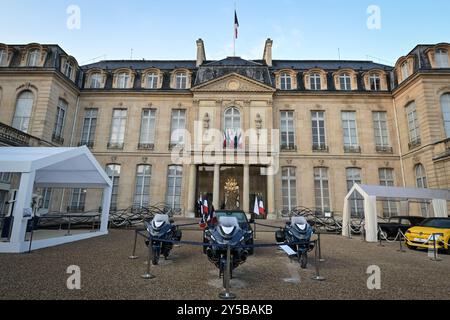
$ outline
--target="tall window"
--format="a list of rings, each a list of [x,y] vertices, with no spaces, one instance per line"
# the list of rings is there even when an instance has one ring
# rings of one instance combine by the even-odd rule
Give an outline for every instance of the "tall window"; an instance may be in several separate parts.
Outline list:
[[[364,199],[359,193],[355,191],[349,200],[351,205],[351,212],[352,216],[360,218],[364,217]],[[353,188],[354,184],[361,184],[362,180],[361,175],[361,169],[357,168],[349,168],[346,170],[347,182],[347,191],[349,192]]]
[[[411,102],[406,108],[406,112],[407,116],[409,132],[410,144],[412,147],[421,143],[421,137],[419,124],[417,115],[416,104],[415,102]]]
[[[84,212],[85,210],[85,204],[87,189],[76,188],[72,190],[72,194],[71,199],[69,211],[74,212]]]
[[[330,211],[330,201],[329,186],[328,173],[328,169],[320,167],[321,168],[314,168],[315,192],[315,198],[316,210],[320,211],[323,213]]]
[[[136,182],[134,200],[134,207],[148,207],[150,203],[150,191],[151,171],[152,167],[149,165],[139,165],[137,168],[136,178]]]
[[[294,150],[295,148],[295,140],[294,117],[294,111],[282,111],[281,114],[281,148],[285,150]]]
[[[418,164],[417,166],[416,164],[415,170],[416,184],[417,188],[428,188],[428,186],[425,168],[422,164]],[[425,217],[429,216],[428,215],[428,204],[426,203],[421,203],[420,206],[422,215]]]
[[[39,58],[40,54],[40,50],[36,49],[28,52],[27,65],[29,67],[34,67],[38,66]]]
[[[443,116],[445,133],[447,138],[450,138],[450,93],[447,93],[441,96],[441,105]]]
[[[339,76],[340,84],[340,89],[345,91],[349,91],[352,89],[351,86],[351,78],[349,74],[345,73]]]
[[[170,166],[168,169],[167,190],[166,195],[166,201],[167,205],[174,209],[181,209],[181,194],[182,184],[183,166]]]
[[[121,165],[112,164],[111,165],[107,165],[106,170],[107,175],[108,175],[112,182],[113,183],[111,201],[111,210],[113,211],[117,210],[118,198],[119,190],[119,186],[121,170]]]
[[[390,148],[390,142],[388,129],[387,122],[387,112],[373,112],[373,116],[374,132],[376,146],[377,150],[381,150],[386,151],[387,148]]]
[[[6,50],[2,49],[0,49],[0,66],[6,66],[7,64],[7,54]]]
[[[379,173],[380,185],[383,186],[393,187],[395,185],[394,174],[394,170],[389,168],[381,168],[383,169],[379,169]],[[398,211],[397,208],[396,202],[392,201],[383,201],[383,213],[385,217],[390,217],[397,214]]]
[[[65,119],[68,105],[67,104],[64,100],[60,99],[57,106],[57,110],[54,128],[53,135],[53,140],[54,140],[61,143],[65,142],[63,140],[64,131]]]
[[[154,146],[155,140],[156,118],[156,109],[144,109],[142,112],[141,126],[140,139],[140,147],[152,148]]]
[[[282,169],[282,188],[283,210],[291,212],[297,205],[297,198],[296,169],[292,167],[286,167]]]
[[[83,125],[81,140],[80,144],[85,145],[89,147],[93,147],[94,145],[95,136],[97,121],[98,113],[98,109],[86,109],[84,118]]]
[[[121,73],[118,75],[117,86],[120,89],[125,89],[129,87],[129,85],[130,77],[128,73]]]
[[[409,76],[409,67],[408,62],[404,62],[401,66],[402,80],[406,80]]]
[[[125,109],[114,109],[113,114],[111,134],[110,141],[110,147],[115,148],[123,148],[125,135],[126,126],[127,118],[127,110]]]
[[[2,183],[9,184],[11,181],[11,177],[12,177],[11,173],[7,172],[0,172],[0,183]]]
[[[313,150],[316,151],[323,151],[327,150],[326,134],[325,121],[325,112],[321,111],[312,111],[312,128],[313,146]]]
[[[90,80],[90,88],[93,89],[97,89],[101,88],[102,80],[102,75],[99,73],[95,73],[91,75]]]
[[[371,74],[369,78],[370,88],[372,91],[377,91],[381,90],[381,81],[380,76],[376,74]]]
[[[438,68],[449,68],[449,58],[448,51],[444,49],[437,49],[435,53],[435,58],[436,64]]]
[[[342,112],[342,122],[344,137],[344,147],[346,151],[358,151],[359,147],[359,142],[358,137],[356,117],[356,112]]]
[[[320,74],[316,73],[312,74],[311,74],[309,78],[310,78],[310,89],[316,91],[321,90],[321,78]]]
[[[283,90],[291,90],[292,88],[292,80],[291,75],[290,75],[287,73],[282,73],[280,77],[280,89]]]
[[[186,89],[187,87],[187,74],[183,72],[181,72],[176,74],[176,89]]]
[[[157,73],[152,72],[147,75],[147,88],[150,89],[157,89],[158,85],[158,82],[159,78]]]
[[[26,133],[28,132],[34,100],[34,94],[30,91],[23,91],[18,97],[16,104],[15,114],[13,120],[12,127]]]
[[[177,109],[172,111],[171,130],[171,143],[170,141],[171,146],[178,145],[183,145],[185,142],[186,119],[186,110]]]
[[[44,188],[42,191],[42,209],[49,210],[51,205],[52,188]]]
[[[72,76],[72,75],[74,68],[72,63],[68,61],[66,61],[64,65],[64,74],[69,78],[73,77]]]

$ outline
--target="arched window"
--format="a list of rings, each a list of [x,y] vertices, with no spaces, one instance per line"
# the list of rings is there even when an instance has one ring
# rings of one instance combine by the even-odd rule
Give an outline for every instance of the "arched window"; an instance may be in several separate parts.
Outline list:
[[[314,73],[309,76],[310,81],[310,89],[316,91],[321,90],[321,75],[318,73]]]
[[[409,66],[407,61],[405,61],[401,66],[402,81],[406,80],[409,76]]]
[[[117,210],[118,196],[120,178],[121,170],[121,165],[115,164],[111,164],[106,166],[106,172],[113,184],[111,199],[111,208],[109,208],[113,211]]]
[[[409,131],[410,145],[410,149],[411,149],[421,144],[421,135],[419,123],[417,113],[416,103],[413,101],[407,105],[406,110],[408,125]]]
[[[97,89],[101,88],[102,82],[102,75],[99,73],[93,73],[90,77],[90,83],[89,87],[92,89]]]
[[[448,51],[444,49],[437,49],[435,53],[435,59],[437,67],[438,68],[449,68],[449,58]]]
[[[292,79],[290,74],[286,73],[282,73],[280,77],[280,89],[283,90],[291,90],[292,88]]]
[[[186,89],[187,87],[187,74],[184,72],[180,72],[176,74],[176,89]]]
[[[283,167],[282,170],[282,192],[283,206],[283,210],[290,212],[297,206],[297,187],[296,180],[297,182],[296,173],[296,167]]]
[[[66,61],[64,65],[64,69],[63,71],[67,78],[72,78],[72,74],[74,70],[74,66],[72,62],[68,61]]]
[[[351,205],[351,211],[352,217],[356,217],[360,218],[364,217],[364,199],[359,193],[355,191],[349,200]],[[362,184],[362,172],[360,168],[346,168],[347,190],[348,192],[353,188],[354,184]]]
[[[447,93],[441,96],[441,105],[443,116],[445,133],[447,138],[450,138],[450,93]]]
[[[130,79],[130,77],[128,73],[123,72],[123,73],[118,74],[117,87],[120,89],[124,89],[128,88]]]
[[[27,62],[27,66],[30,67],[34,67],[38,66],[39,58],[40,54],[40,50],[36,49],[34,49],[28,52]]]
[[[23,91],[18,97],[16,104],[15,114],[13,120],[12,127],[26,133],[28,132],[34,100],[34,94],[30,91]]]
[[[147,74],[147,88],[150,89],[156,89],[158,88],[158,84],[159,78],[157,73],[153,72]]]
[[[373,91],[377,91],[381,90],[381,79],[379,75],[377,74],[371,74],[369,77],[370,90]]]
[[[351,84],[351,78],[349,74],[347,73],[345,73],[339,76],[340,84],[340,89],[345,91],[349,91],[352,89]]]
[[[235,108],[236,107],[231,107],[225,111],[224,118],[224,124],[225,130],[231,129],[234,130],[240,130],[241,128],[241,120],[240,113],[239,109]]]
[[[166,203],[170,208],[175,209],[181,209],[182,180],[183,176],[183,166],[169,166],[168,171],[167,186],[166,199]]]
[[[224,147],[238,149],[243,143],[242,139],[243,139],[241,131],[241,118],[239,109],[235,108],[236,107],[231,107],[225,111],[224,118],[224,133],[225,137],[224,142]]]

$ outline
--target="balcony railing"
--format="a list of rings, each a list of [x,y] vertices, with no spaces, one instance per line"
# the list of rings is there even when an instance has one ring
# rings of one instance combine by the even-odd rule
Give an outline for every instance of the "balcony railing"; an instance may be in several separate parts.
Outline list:
[[[329,152],[329,147],[326,145],[313,145],[313,152]]]
[[[283,145],[283,143],[280,147],[281,151],[295,151],[299,150],[297,148],[297,146],[293,145]]]
[[[67,207],[67,211],[71,213],[81,213],[85,211],[85,206],[83,205],[79,206],[69,206]]]
[[[94,142],[90,141],[92,142],[83,142],[83,141],[78,144],[79,147],[84,146],[88,147],[89,149],[93,149],[94,147]]]
[[[9,126],[2,123],[0,123],[0,141],[8,145],[17,146],[30,146],[31,136],[21,131]]]
[[[393,148],[389,146],[376,146],[376,152],[379,153],[392,154],[393,152]]]
[[[153,143],[139,143],[138,145],[138,149],[141,150],[146,150],[153,151],[155,146]]]
[[[56,134],[52,134],[52,141],[61,145],[65,144],[64,143],[64,138],[61,136]]]
[[[109,142],[107,146],[108,149],[119,150],[123,150],[124,148],[124,143]]]
[[[421,144],[421,139],[419,139],[421,138],[417,139],[413,141],[411,141],[408,145],[409,147],[409,151],[410,150],[414,149],[420,146]]]
[[[344,146],[344,152],[347,153],[361,153],[361,147],[359,146]]]

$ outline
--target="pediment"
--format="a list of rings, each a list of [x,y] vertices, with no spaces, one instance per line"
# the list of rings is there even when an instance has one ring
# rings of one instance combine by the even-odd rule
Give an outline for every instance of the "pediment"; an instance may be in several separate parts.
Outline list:
[[[218,78],[212,80],[201,84],[192,88],[192,91],[197,92],[257,92],[272,93],[276,91],[275,89],[265,84],[260,82],[235,73],[232,73],[225,76]]]

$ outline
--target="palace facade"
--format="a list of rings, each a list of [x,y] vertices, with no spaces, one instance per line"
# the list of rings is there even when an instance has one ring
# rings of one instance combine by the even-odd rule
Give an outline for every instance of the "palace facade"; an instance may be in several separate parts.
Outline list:
[[[394,67],[367,61],[328,61],[276,60],[272,58],[272,40],[267,39],[262,60],[245,60],[238,57],[229,57],[219,61],[207,61],[203,40],[197,40],[197,60],[173,61],[150,61],[146,60],[104,61],[82,66],[59,46],[38,44],[20,45],[0,44],[0,145],[68,147],[88,146],[114,182],[112,208],[121,209],[143,206],[164,202],[187,216],[193,216],[199,195],[207,196],[217,208],[230,207],[230,196],[224,186],[233,182],[237,192],[232,205],[251,213],[256,195],[263,199],[270,219],[299,206],[313,208],[320,212],[341,213],[345,196],[354,183],[444,189],[450,189],[450,45],[446,43],[434,45],[419,45],[398,60]],[[99,210],[100,191],[39,189],[43,199],[43,211],[82,212]],[[259,134],[279,130],[279,136],[267,134],[268,162],[252,159],[251,142],[246,132],[252,129]],[[223,148],[214,154],[235,155],[231,160],[221,157],[210,160],[202,157],[207,144],[194,138],[200,129],[202,136],[212,140]],[[6,210],[4,203],[14,179],[8,174],[0,174],[0,212]],[[402,212],[402,205],[394,201],[385,201],[379,205],[379,216],[389,216]],[[193,159],[190,163],[174,163],[172,153],[179,148]],[[355,195],[352,205],[353,215],[362,215],[362,202]],[[426,215],[430,206],[418,203],[414,213]],[[275,164],[278,169],[274,175],[268,173],[269,166]],[[223,134],[210,138],[213,129]]]

